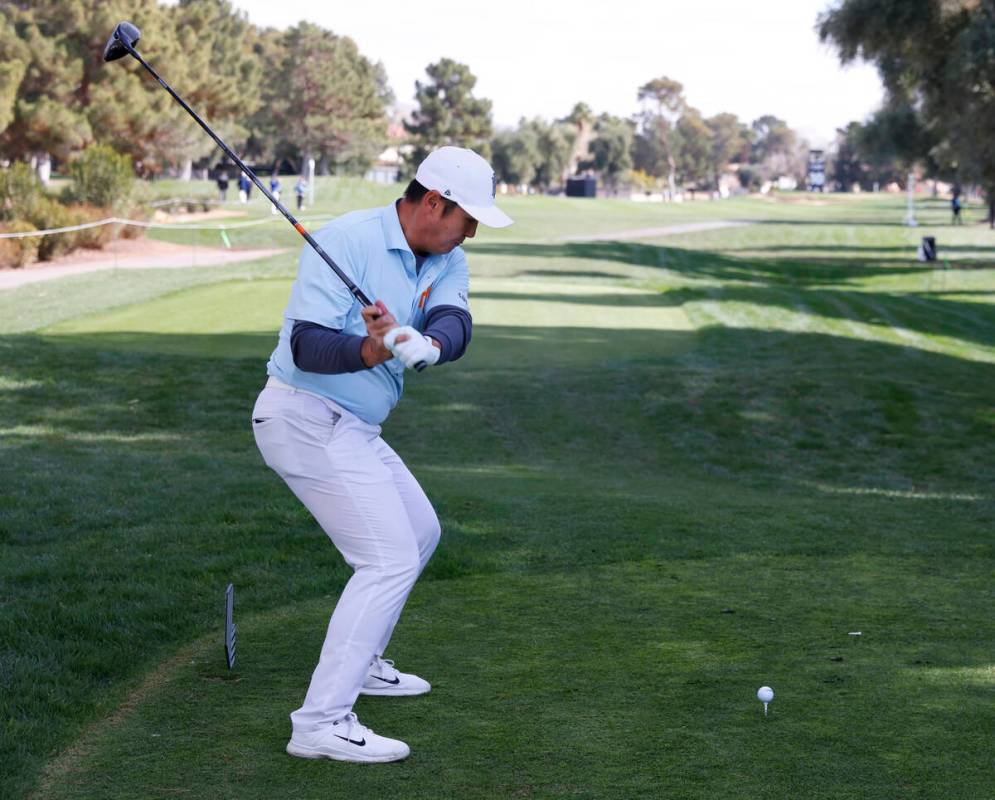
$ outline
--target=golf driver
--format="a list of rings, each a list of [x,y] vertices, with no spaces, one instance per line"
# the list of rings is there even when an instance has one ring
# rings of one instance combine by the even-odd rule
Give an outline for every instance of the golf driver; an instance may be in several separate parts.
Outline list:
[[[307,231],[267,188],[234,152],[216,134],[197,114],[158,74],[139,54],[135,48],[140,38],[140,31],[133,23],[123,21],[116,26],[104,49],[103,56],[104,62],[111,62],[129,55],[133,56],[203,129],[238,167],[259,189],[293,226],[305,240],[343,282],[359,303],[365,307],[373,304],[357,285],[342,271]],[[414,368],[419,371],[425,368],[425,362],[419,362]]]

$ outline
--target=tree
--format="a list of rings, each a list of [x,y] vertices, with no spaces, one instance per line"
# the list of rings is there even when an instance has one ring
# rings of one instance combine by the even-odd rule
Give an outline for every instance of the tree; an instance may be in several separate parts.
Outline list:
[[[845,129],[838,131],[836,162],[849,159],[860,167],[849,167],[850,176],[843,167],[834,167],[834,172],[840,172],[840,182],[851,184],[858,181],[863,189],[871,189],[874,183],[904,183],[917,163],[927,175],[937,176],[951,171],[942,163],[942,152],[936,147],[929,132],[923,127],[915,109],[907,104],[890,103],[883,106],[864,123],[853,122]]]
[[[29,54],[25,45],[17,38],[15,25],[16,9],[11,13],[6,13],[0,6],[0,55],[4,56],[0,64],[0,135],[14,119],[15,104],[22,81],[25,76]]]
[[[405,122],[405,128],[413,138],[413,150],[408,161],[410,165],[417,165],[435,148],[448,145],[470,148],[489,158],[489,141],[492,134],[491,100],[472,96],[476,78],[467,66],[447,58],[426,67],[429,82],[415,81],[417,106],[411,122]]]
[[[808,144],[783,120],[773,115],[763,115],[752,122],[750,128],[752,139],[749,158],[753,175],[763,180],[772,180],[785,175],[803,179],[807,171]]]
[[[245,157],[255,160],[270,160],[275,163],[285,159],[299,161],[300,155],[297,146],[290,138],[290,132],[284,130],[278,120],[274,118],[272,103],[281,92],[280,87],[274,85],[273,77],[280,73],[288,56],[283,31],[273,28],[261,28],[251,27],[247,36],[247,45],[258,63],[264,79],[261,84],[261,102],[255,112],[243,121],[248,130],[245,148]]]
[[[640,115],[641,123],[641,134],[654,142],[654,147],[642,151],[647,154],[658,152],[660,159],[666,162],[666,174],[671,195],[676,193],[677,156],[674,140],[674,132],[677,120],[684,112],[686,104],[681,83],[666,77],[661,77],[649,81],[638,89],[637,97],[640,102],[648,103],[649,107]],[[646,170],[652,174],[658,174],[663,171],[658,164],[653,164],[651,170]]]
[[[261,65],[249,46],[250,25],[244,12],[235,11],[228,0],[180,0],[179,5],[172,9],[172,18],[178,47],[182,55],[183,98],[228,142],[244,142],[249,133],[243,124],[260,105],[259,96]],[[188,117],[183,117],[184,140],[169,157],[172,162],[183,164],[182,177],[189,179],[192,161],[214,153],[218,146]]]
[[[537,131],[539,155],[534,182],[540,189],[547,190],[554,186],[561,187],[567,175],[575,140],[573,127],[566,123],[554,122],[549,124],[537,119],[532,122]]]
[[[498,180],[515,185],[526,185],[532,183],[536,172],[536,165],[540,157],[538,138],[534,129],[522,118],[517,129],[500,131],[492,138],[492,161]]]
[[[600,174],[604,183],[613,190],[617,190],[621,177],[633,167],[630,153],[634,134],[633,126],[630,122],[608,114],[601,114],[594,127],[594,137],[590,143],[591,161],[581,164],[581,168],[592,168]]]
[[[303,163],[313,157],[321,158],[325,169],[334,166],[339,172],[358,173],[365,171],[385,145],[387,127],[386,108],[391,99],[382,66],[371,62],[360,54],[353,39],[338,36],[310,23],[302,22],[285,32],[280,70],[270,83],[265,104],[271,115],[270,130],[280,132],[280,140],[294,143]]]
[[[861,58],[876,64],[891,103],[911,105],[929,136],[919,146],[931,142],[930,152],[919,152],[920,159],[935,154],[958,178],[978,181],[987,190],[990,224],[995,228],[995,142],[988,133],[995,124],[995,5],[977,0],[844,0],[819,17],[818,27],[821,39],[835,45],[844,64]]]
[[[516,130],[499,131],[491,140],[492,160],[498,179],[511,184],[527,184],[542,190],[561,185],[567,168],[574,139],[573,129],[568,124],[559,122],[549,123],[539,117],[529,120],[522,118]]]
[[[9,107],[10,122],[0,134],[0,151],[9,158],[28,159],[48,152],[65,161],[96,139],[130,155],[140,173],[156,174],[168,166],[182,166],[187,175],[193,161],[216,152],[215,145],[175,101],[131,58],[105,65],[100,57],[108,36],[120,19],[132,19],[142,31],[141,49],[145,57],[221,137],[237,148],[249,138],[249,126],[281,142],[292,141],[301,131],[314,154],[351,170],[361,171],[374,158],[385,138],[384,108],[389,97],[383,67],[364,60],[352,42],[312,26],[300,26],[284,33],[259,34],[229,0],[183,0],[167,6],[152,0],[40,0],[30,3],[0,3],[3,25],[0,36],[0,122]],[[270,62],[266,92],[259,87],[265,59],[258,42],[265,41]],[[14,82],[16,98],[12,106],[5,99]],[[19,61],[26,65],[22,79],[15,81]],[[257,116],[261,102],[267,102],[264,120]]]
[[[159,5],[155,0],[38,0],[29,4],[3,3],[7,21],[0,36],[0,60],[8,65],[19,60],[25,64],[24,76],[17,87],[12,119],[0,138],[0,149],[10,158],[43,161],[50,155],[64,162],[94,141],[103,141],[132,156],[144,173],[153,173],[213,146],[184,111],[131,58],[109,65],[100,58],[108,36],[120,19],[132,19],[142,31],[142,50],[146,58],[165,72],[164,77],[223,133],[241,108],[230,100],[240,92],[252,98],[255,86],[240,50],[239,28],[244,31],[249,24],[223,0],[185,0],[174,8]]]
[[[6,109],[7,124],[0,139],[0,150],[10,159],[28,159],[45,164],[40,173],[46,176],[50,153],[63,160],[92,139],[92,131],[84,112],[79,89],[85,82],[87,70],[80,57],[79,39],[67,31],[67,21],[74,18],[78,3],[69,3],[65,9],[53,9],[51,3],[41,2],[28,5],[5,3],[3,9],[3,32],[0,36],[0,62],[5,64],[5,94],[15,94]]]
[[[862,127],[859,122],[853,121],[843,128],[837,129],[833,160],[829,172],[832,180],[840,191],[850,191],[854,185],[860,185],[864,176],[864,166],[860,157],[860,146]]]
[[[713,170],[712,165],[712,132],[696,108],[687,107],[675,126],[672,148],[675,155],[675,173],[682,184],[688,183],[710,185]]]
[[[933,152],[937,143],[929,130],[925,128],[915,108],[906,102],[892,102],[881,107],[861,126],[858,147],[864,159],[880,174],[874,178],[881,181],[903,180],[917,162],[922,163],[928,173],[935,174],[942,169]]]
[[[1,134],[14,119],[14,109],[17,93],[26,71],[26,64],[18,59],[5,63],[0,63],[0,132]]]
[[[652,178],[660,179],[669,178],[676,168],[674,133],[669,120],[654,115],[639,118],[633,144],[632,157],[635,169]]]
[[[751,162],[762,164],[781,154],[788,152],[794,147],[795,135],[786,122],[773,115],[763,115],[752,122],[750,127],[753,135],[751,154]]]
[[[729,113],[720,113],[705,120],[705,124],[710,132],[710,145],[708,159],[711,183],[718,190],[721,175],[731,161],[744,163],[749,159],[750,142],[748,129],[741,123],[736,115]]]
[[[573,174],[578,171],[580,163],[590,159],[589,146],[593,133],[595,118],[591,109],[586,103],[578,102],[574,106],[569,115],[559,121],[572,131],[572,144],[566,168],[567,174]]]

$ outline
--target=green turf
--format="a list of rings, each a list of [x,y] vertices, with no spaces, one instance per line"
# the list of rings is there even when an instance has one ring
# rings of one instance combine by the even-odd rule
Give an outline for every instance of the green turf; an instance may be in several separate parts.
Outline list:
[[[0,482],[1,796],[61,798],[204,797],[397,797],[980,798],[990,794],[989,746],[995,730],[992,602],[995,343],[995,235],[979,224],[950,229],[940,202],[921,203],[922,229],[903,228],[901,201],[886,197],[793,197],[663,207],[526,197],[508,204],[522,225],[469,244],[476,335],[464,361],[413,377],[384,434],[419,476],[441,514],[444,540],[416,590],[388,655],[433,681],[433,694],[411,699],[362,698],[356,710],[376,731],[408,740],[414,755],[404,764],[366,767],[298,761],[283,754],[290,711],[300,702],[333,602],[348,573],[327,540],[254,450],[248,417],[292,277],[292,257],[234,268],[101,274],[47,283],[37,326],[27,331],[25,289],[0,293]],[[750,220],[754,225],[632,241],[564,242],[565,236],[720,219]],[[225,671],[219,640],[223,590],[229,579],[237,585],[240,659],[234,674]],[[909,258],[920,235],[937,234],[944,263],[929,269]],[[754,692],[765,682],[778,693],[766,720]]]

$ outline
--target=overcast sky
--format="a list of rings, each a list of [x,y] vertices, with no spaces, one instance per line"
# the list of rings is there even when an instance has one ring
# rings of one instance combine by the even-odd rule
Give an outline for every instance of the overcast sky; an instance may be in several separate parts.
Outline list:
[[[286,28],[304,19],[354,39],[365,57],[384,63],[397,100],[412,103],[415,79],[425,79],[424,67],[445,56],[467,64],[478,80],[474,95],[492,99],[495,124],[513,127],[521,116],[564,117],[578,100],[586,102],[595,111],[627,116],[637,110],[636,89],[650,79],[664,75],[684,83],[687,100],[707,116],[727,110],[747,122],[768,113],[784,118],[816,146],[828,145],[837,127],[868,115],[880,102],[883,93],[876,72],[866,64],[843,69],[831,49],[820,44],[814,28],[818,13],[831,4],[831,0],[624,0],[586,3],[581,0],[499,0],[486,3],[383,0],[356,2],[301,0],[232,0],[256,25]]]

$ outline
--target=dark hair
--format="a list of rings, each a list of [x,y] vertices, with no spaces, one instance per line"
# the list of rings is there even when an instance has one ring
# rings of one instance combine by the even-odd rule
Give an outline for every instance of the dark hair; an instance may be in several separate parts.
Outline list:
[[[417,180],[411,180],[406,188],[403,196],[405,201],[412,203],[418,203],[430,191]],[[457,205],[457,203],[442,196],[441,198],[444,204],[444,209],[443,216],[451,212]]]

